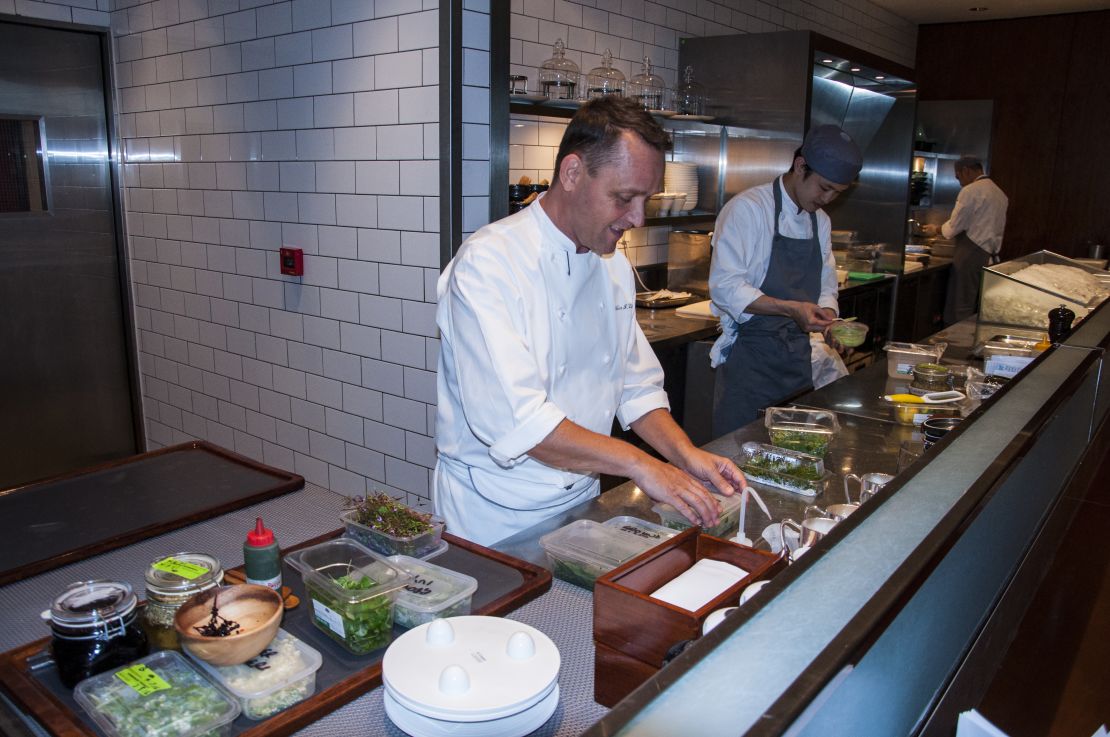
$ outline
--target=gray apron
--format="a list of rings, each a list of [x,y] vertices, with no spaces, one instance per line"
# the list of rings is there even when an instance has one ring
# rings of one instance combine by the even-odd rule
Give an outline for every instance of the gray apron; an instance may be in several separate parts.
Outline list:
[[[808,335],[790,318],[785,316],[754,315],[737,327],[737,338],[719,372],[715,393],[713,425],[713,437],[719,437],[757,419],[758,412],[812,386],[811,349]],[[778,222],[782,206],[781,180],[776,180],[773,186],[775,207],[773,236],[768,271],[759,289],[766,295],[778,299],[815,303],[819,300],[823,265],[820,248],[816,214],[811,212],[812,234],[810,238],[791,238],[780,234]]]
[[[944,325],[951,325],[977,313],[982,268],[992,262],[993,257],[977,245],[964,231],[956,236],[953,252],[953,260],[944,311]]]

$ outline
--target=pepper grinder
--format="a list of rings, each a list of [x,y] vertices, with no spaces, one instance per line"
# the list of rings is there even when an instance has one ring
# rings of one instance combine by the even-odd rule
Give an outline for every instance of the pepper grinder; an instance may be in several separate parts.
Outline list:
[[[1066,339],[1071,331],[1072,324],[1076,316],[1074,312],[1068,308],[1063,303],[1058,307],[1048,312],[1049,325],[1048,330],[1049,340],[1054,344],[1060,343]]]

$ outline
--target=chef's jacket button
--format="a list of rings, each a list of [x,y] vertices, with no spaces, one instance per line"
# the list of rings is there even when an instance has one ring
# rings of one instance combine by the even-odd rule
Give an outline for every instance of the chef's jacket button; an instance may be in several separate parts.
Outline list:
[[[603,359],[606,364],[610,363],[612,359],[610,355],[606,354],[607,355],[604,355]]]
[[[564,375],[566,371],[566,369],[565,365],[560,365],[558,368],[558,372],[560,375]]]
[[[565,320],[566,318],[566,312],[563,310],[559,310],[558,315],[559,319],[561,320]]]

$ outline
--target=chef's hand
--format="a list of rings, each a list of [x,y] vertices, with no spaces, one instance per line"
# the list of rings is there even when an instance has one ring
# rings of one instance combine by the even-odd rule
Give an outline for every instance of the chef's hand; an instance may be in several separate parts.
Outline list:
[[[939,235],[939,226],[932,224],[928,224],[921,226],[921,232],[928,236],[935,236]]]
[[[691,523],[711,527],[717,524],[720,510],[716,501],[698,479],[673,465],[651,458],[632,479],[650,498],[658,502],[665,502],[670,504]]]
[[[836,320],[836,313],[830,309],[820,307],[814,303],[806,302],[793,302],[791,316],[799,327],[806,332],[821,332],[829,325]]]
[[[684,470],[704,485],[710,485],[722,495],[727,496],[742,492],[747,485],[746,479],[734,462],[727,458],[713,454],[697,448],[690,448],[683,457]]]

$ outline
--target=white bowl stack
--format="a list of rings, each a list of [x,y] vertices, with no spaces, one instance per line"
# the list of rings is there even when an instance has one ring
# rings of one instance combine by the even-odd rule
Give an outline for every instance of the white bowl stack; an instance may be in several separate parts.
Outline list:
[[[675,202],[672,207],[672,214],[691,211],[696,208],[699,194],[697,165],[693,163],[667,161],[665,165],[664,186],[666,192],[686,192],[686,197],[684,203]]]

